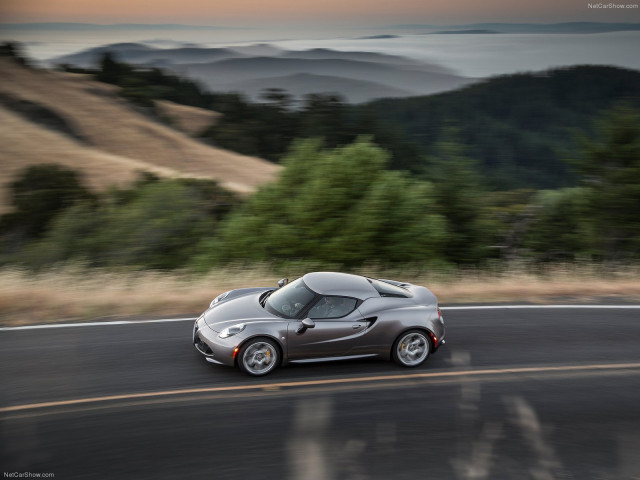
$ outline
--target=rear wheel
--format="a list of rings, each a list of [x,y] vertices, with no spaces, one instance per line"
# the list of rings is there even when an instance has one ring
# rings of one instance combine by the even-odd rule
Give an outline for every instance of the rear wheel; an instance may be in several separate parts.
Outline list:
[[[265,375],[272,371],[277,366],[279,359],[279,351],[274,341],[264,338],[259,338],[248,341],[240,350],[238,358],[238,365],[241,370],[249,375],[258,376]]]
[[[410,330],[400,335],[394,343],[392,351],[392,357],[394,361],[400,365],[407,367],[415,367],[423,363],[427,358],[431,350],[431,343],[426,333],[419,330]]]

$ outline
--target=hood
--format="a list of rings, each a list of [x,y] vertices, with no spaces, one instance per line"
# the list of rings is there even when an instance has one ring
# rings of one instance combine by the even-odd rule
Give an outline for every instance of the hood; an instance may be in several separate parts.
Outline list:
[[[263,292],[254,292],[227,300],[219,303],[207,310],[204,314],[205,323],[215,332],[219,332],[225,328],[238,323],[245,323],[255,321],[268,321],[276,319],[281,320],[281,318],[275,316],[270,313],[260,305],[259,300]]]

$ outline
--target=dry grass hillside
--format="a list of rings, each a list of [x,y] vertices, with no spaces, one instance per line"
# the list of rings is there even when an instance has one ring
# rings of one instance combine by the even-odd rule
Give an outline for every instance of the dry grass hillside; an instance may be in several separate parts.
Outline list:
[[[116,95],[114,87],[95,82],[81,75],[30,69],[20,66],[5,58],[0,58],[0,157],[0,212],[7,210],[6,185],[14,178],[17,171],[30,164],[55,162],[66,165],[82,172],[88,184],[99,189],[115,184],[121,185],[131,180],[139,170],[151,171],[163,176],[182,176],[216,179],[225,187],[238,192],[251,192],[260,185],[274,178],[279,167],[269,162],[205,145],[183,133],[156,122],[138,111]]]
[[[178,104],[167,100],[159,100],[155,102],[158,110],[172,121],[176,128],[190,135],[196,136],[210,126],[220,117],[219,113],[196,107]]]

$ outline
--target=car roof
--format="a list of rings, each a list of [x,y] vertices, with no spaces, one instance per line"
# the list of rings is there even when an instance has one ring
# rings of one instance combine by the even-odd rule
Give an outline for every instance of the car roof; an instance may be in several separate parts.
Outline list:
[[[357,298],[362,300],[373,297],[379,297],[379,294],[370,282],[364,277],[356,275],[334,272],[314,272],[303,275],[303,280],[308,287],[319,294],[345,296]]]

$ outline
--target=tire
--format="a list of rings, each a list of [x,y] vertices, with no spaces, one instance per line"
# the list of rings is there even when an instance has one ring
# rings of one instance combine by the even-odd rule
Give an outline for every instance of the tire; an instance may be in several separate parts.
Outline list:
[[[428,357],[432,349],[431,342],[427,333],[420,330],[409,330],[401,334],[394,342],[392,350],[392,359],[398,364],[404,367],[408,367],[412,368],[421,365]]]
[[[276,368],[279,362],[279,350],[274,341],[266,338],[257,338],[249,341],[240,349],[238,357],[238,367],[244,372],[253,376],[260,376],[268,374]]]

